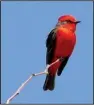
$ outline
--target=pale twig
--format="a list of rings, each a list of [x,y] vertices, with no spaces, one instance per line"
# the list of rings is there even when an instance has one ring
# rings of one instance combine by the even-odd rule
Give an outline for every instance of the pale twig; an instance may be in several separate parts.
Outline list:
[[[7,102],[5,103],[8,104],[9,104],[11,100],[13,100],[18,94],[19,96],[19,94],[21,91],[25,86],[32,78],[32,77],[37,76],[44,74],[48,74],[48,68],[60,61],[61,57],[60,59],[58,59],[54,62],[49,65],[47,65],[45,70],[43,71],[45,72],[41,72],[39,73],[33,74],[24,82],[22,84],[12,96],[8,98]]]

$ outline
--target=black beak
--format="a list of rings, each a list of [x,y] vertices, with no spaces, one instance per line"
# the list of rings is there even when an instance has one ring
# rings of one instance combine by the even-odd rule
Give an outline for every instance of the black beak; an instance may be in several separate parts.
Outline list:
[[[76,21],[75,23],[77,24],[81,22],[82,21]]]

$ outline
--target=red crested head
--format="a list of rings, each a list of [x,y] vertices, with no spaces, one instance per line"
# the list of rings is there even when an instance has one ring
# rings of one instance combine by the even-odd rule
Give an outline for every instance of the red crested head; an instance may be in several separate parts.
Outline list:
[[[76,18],[75,18],[71,15],[65,15],[60,17],[59,17],[58,21],[64,21],[69,20],[73,22],[76,22],[77,21]]]
[[[60,16],[58,20],[58,22],[56,26],[58,26],[66,28],[74,32],[75,32],[76,28],[76,26],[79,22],[80,24],[80,21],[77,21],[76,18],[71,15],[63,15],[65,16]]]

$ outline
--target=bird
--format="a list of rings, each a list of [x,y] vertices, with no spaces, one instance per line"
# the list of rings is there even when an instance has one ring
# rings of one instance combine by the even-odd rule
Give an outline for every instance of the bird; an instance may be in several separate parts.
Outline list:
[[[56,76],[60,76],[66,65],[69,59],[72,54],[73,51],[76,44],[76,36],[75,31],[76,33],[76,28],[77,24],[81,22],[82,21],[77,21],[75,17],[71,15],[63,15],[58,18],[57,23],[55,26],[48,35],[47,39],[46,40],[46,49],[47,47],[46,56],[46,65],[49,65],[57,60],[57,59],[62,58],[59,62],[55,64],[48,68],[48,74],[46,74],[46,78],[44,82],[43,89],[44,91],[49,90],[51,91],[54,90],[55,86],[55,82],[56,74],[58,75]]]

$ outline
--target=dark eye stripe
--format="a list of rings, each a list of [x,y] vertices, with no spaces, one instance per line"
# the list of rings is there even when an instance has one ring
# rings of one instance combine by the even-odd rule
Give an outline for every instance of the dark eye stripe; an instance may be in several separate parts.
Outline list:
[[[72,23],[70,24],[75,23],[70,20],[66,20],[61,22],[63,24]]]
[[[69,23],[75,23],[70,20],[65,20]]]

